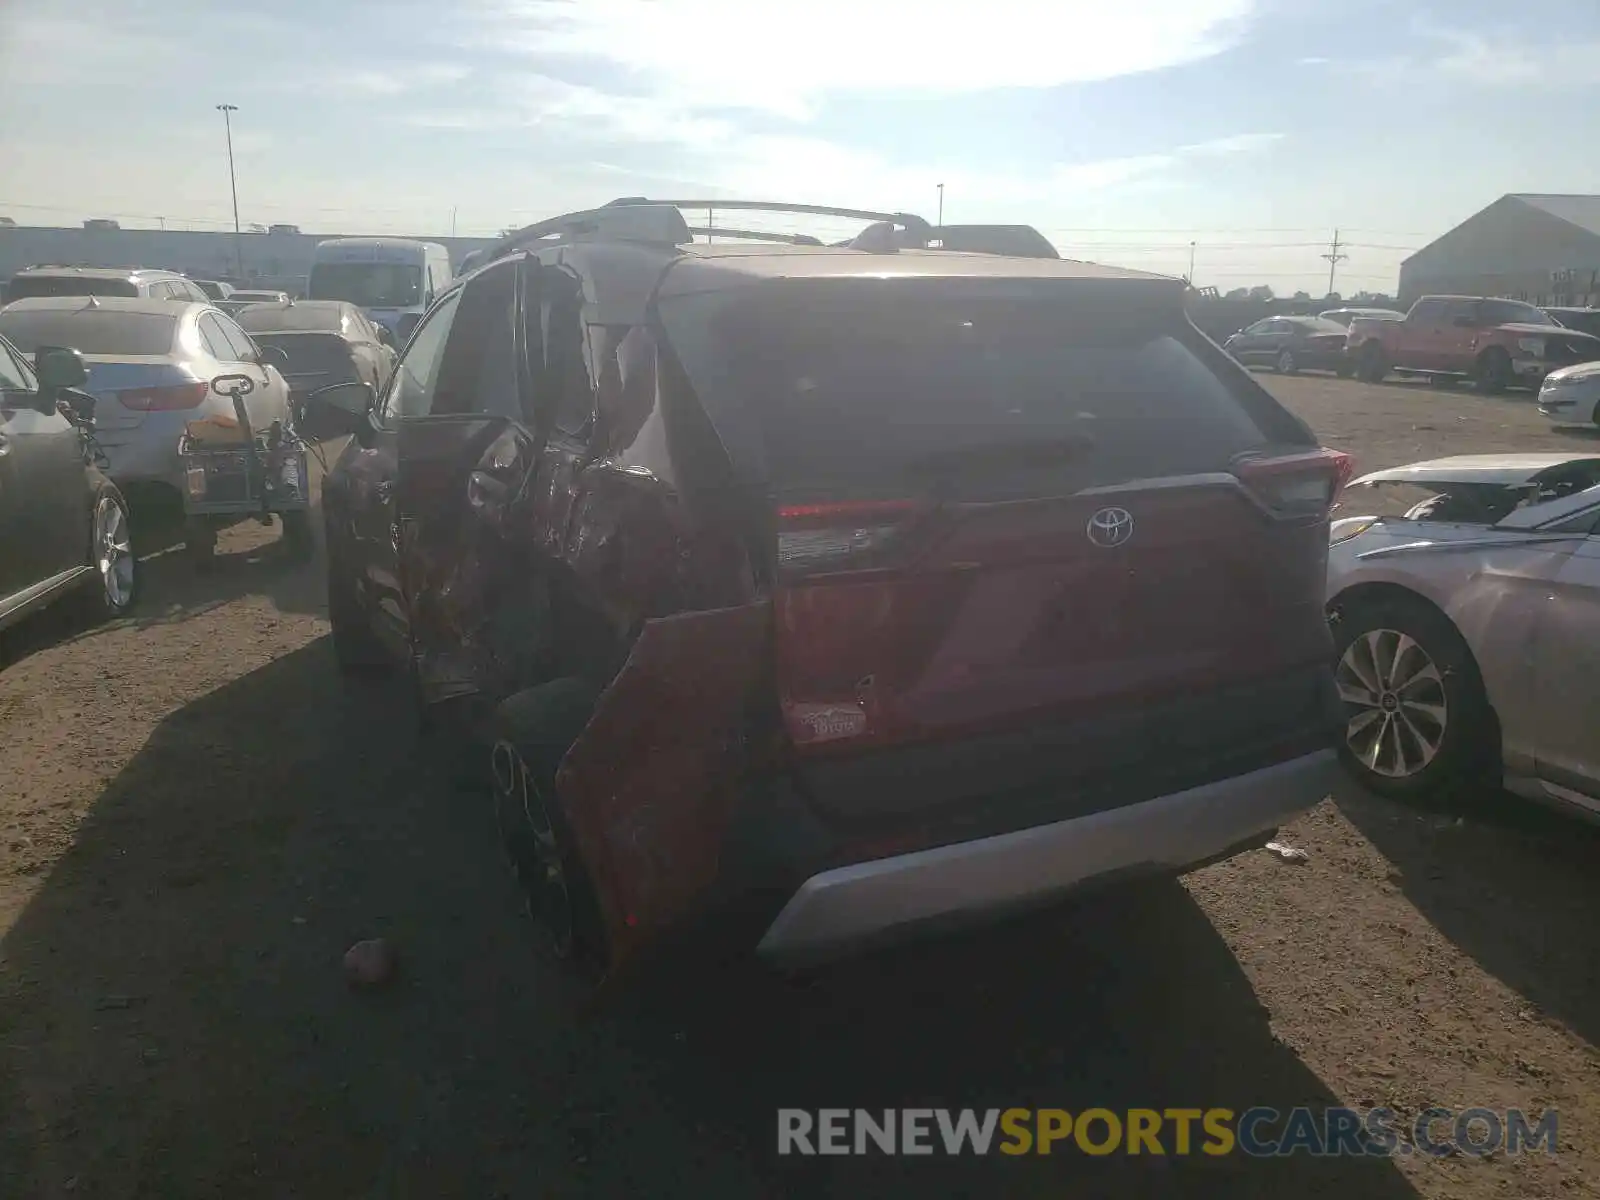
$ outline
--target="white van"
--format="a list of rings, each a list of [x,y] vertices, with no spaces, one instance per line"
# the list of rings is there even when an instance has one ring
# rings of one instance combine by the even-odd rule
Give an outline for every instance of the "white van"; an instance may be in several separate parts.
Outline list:
[[[448,253],[444,245],[405,239],[383,238],[342,238],[322,241],[315,248],[306,293],[308,299],[344,300],[362,308],[370,318],[388,328],[400,344],[434,297],[452,278]]]

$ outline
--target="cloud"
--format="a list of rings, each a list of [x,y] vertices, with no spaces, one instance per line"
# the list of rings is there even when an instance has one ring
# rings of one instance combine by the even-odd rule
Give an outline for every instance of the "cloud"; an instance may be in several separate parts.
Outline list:
[[[1481,87],[1545,88],[1566,90],[1584,86],[1593,78],[1593,64],[1600,59],[1600,39],[1591,38],[1556,42],[1535,42],[1516,31],[1476,31],[1442,27],[1420,22],[1413,25],[1413,35],[1422,45],[1413,53],[1339,63],[1362,76],[1412,86],[1429,79],[1440,83]]]
[[[476,41],[478,47],[523,53],[541,63],[608,64],[648,93],[671,96],[691,106],[760,110],[800,120],[826,95],[902,92],[962,93],[1011,88],[1047,88],[1162,69],[1214,55],[1236,42],[1257,0],[1127,0],[1111,6],[1099,0],[991,0],[968,9],[899,0],[806,0],[768,0],[763,4],[721,0],[486,0]]]
[[[399,64],[382,68],[319,71],[303,82],[324,91],[377,98],[398,96],[410,92],[450,85],[468,78],[472,71],[463,64]]]

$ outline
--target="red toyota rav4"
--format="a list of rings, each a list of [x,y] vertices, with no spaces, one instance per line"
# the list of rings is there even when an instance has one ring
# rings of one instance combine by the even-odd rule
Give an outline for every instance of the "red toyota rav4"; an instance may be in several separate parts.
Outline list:
[[[918,249],[919,221],[871,227],[849,246],[695,243],[677,201],[612,206],[529,227],[438,300],[414,333],[383,396],[345,384],[311,400],[355,435],[324,487],[333,641],[345,667],[404,666],[423,703],[474,697],[492,716],[492,772],[503,833],[534,913],[556,952],[609,970],[711,914],[738,914],[761,954],[794,961],[924,925],[1044,901],[1078,885],[1136,873],[1172,873],[1246,849],[1329,792],[1341,726],[1323,606],[1329,508],[1347,465],[1186,320],[1178,281],[1083,263]]]

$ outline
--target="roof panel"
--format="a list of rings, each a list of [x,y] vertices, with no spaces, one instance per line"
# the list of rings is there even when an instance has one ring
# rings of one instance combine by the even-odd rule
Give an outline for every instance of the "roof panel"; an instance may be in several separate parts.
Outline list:
[[[1600,237],[1600,195],[1562,194],[1512,194],[1514,198]]]

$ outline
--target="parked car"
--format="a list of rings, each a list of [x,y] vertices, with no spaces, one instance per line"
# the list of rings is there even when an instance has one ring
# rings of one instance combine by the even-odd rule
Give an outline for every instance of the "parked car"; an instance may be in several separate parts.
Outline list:
[[[235,291],[233,285],[225,281],[217,280],[197,279],[193,281],[201,290],[209,300],[214,302],[230,300]]]
[[[1500,783],[1513,792],[1600,820],[1600,744],[1594,716],[1600,708],[1600,456],[1514,453],[1440,459],[1373,473],[1351,483],[1341,510],[1382,512],[1380,489],[1407,492],[1394,515],[1346,516],[1332,523],[1328,594],[1338,653],[1338,679],[1347,719],[1342,755],[1359,780],[1374,790],[1392,796],[1448,796],[1481,780]]]
[[[404,669],[422,703],[489,714],[492,770],[506,844],[554,952],[613,970],[708,913],[741,912],[760,954],[790,961],[965,915],[1042,902],[1077,884],[1139,872],[1174,872],[1254,846],[1331,790],[1340,724],[1323,603],[1329,507],[1347,463],[1187,321],[1181,281],[1085,263],[918,250],[695,244],[676,207],[646,205],[578,213],[521,230],[503,256],[441,293],[409,342],[383,395],[353,383],[316,392],[307,408],[342,419],[353,437],[323,485],[333,649],[347,669]]]
[[[1277,316],[1258,321],[1228,338],[1222,347],[1241,363],[1271,365],[1280,373],[1293,374],[1303,369],[1325,370],[1349,374],[1344,355],[1346,336],[1344,327],[1334,322],[1308,316]]]
[[[109,463],[108,473],[135,506],[149,502],[165,507],[181,499],[186,483],[178,457],[178,439],[190,421],[234,422],[232,403],[212,390],[210,381],[225,373],[248,373],[258,386],[248,401],[248,415],[257,428],[289,416],[288,387],[277,367],[282,351],[260,349],[232,319],[211,306],[115,297],[49,297],[16,301],[0,311],[0,332],[27,354],[48,346],[70,346],[82,351],[89,373],[85,389],[96,397],[96,439]]]
[[[282,372],[291,392],[291,406],[297,409],[305,397],[318,388],[336,383],[362,381],[381,391],[393,368],[395,358],[390,331],[369,321],[359,308],[344,301],[289,301],[245,305],[235,311],[234,318],[260,347],[278,347],[287,359]]]
[[[1392,309],[1361,307],[1344,307],[1327,310],[1317,315],[1322,319],[1332,321],[1347,328],[1355,318],[1367,318],[1383,320],[1402,320],[1406,314]]]
[[[1537,307],[1513,300],[1450,296],[1427,296],[1418,300],[1401,321],[1356,318],[1349,327],[1347,351],[1361,379],[1377,383],[1392,373],[1439,380],[1469,379],[1486,392],[1499,393],[1514,385],[1538,387],[1547,374],[1563,366],[1600,359],[1600,338],[1561,327]]]
[[[1546,376],[1541,386],[1538,399],[1538,411],[1557,425],[1600,426],[1600,362],[1589,362],[1559,369]]]
[[[1554,307],[1548,307],[1542,310],[1564,327],[1593,335],[1600,336],[1600,308]]]
[[[124,615],[135,602],[140,575],[131,546],[128,508],[118,488],[91,462],[85,430],[92,418],[93,400],[75,390],[88,376],[81,356],[69,348],[44,347],[29,359],[0,336],[0,629],[5,629],[46,606],[67,599],[80,605],[88,618],[103,619]]]
[[[176,272],[158,269],[98,268],[67,266],[33,266],[17,272],[6,287],[6,303],[26,298],[62,296],[102,296],[177,300],[183,302],[209,302],[208,296],[195,282]]]

